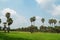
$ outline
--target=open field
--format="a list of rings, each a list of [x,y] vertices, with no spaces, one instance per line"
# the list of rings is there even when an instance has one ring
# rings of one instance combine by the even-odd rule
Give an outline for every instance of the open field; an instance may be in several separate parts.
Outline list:
[[[14,32],[6,33],[0,32],[0,40],[60,40],[60,34],[54,33],[43,33],[39,32],[33,33],[32,34],[29,32]]]

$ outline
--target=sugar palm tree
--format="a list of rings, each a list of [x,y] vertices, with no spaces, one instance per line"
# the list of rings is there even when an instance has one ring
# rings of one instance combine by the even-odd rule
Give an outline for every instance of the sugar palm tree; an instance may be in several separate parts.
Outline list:
[[[53,21],[54,23],[54,27],[57,22],[57,20],[55,19]]]
[[[53,26],[53,19],[49,19],[49,22],[48,23]]]
[[[30,18],[31,25],[33,25],[32,22],[35,22],[36,18],[35,16]]]
[[[45,19],[43,18],[42,17],[41,21],[43,24],[44,26]]]
[[[31,17],[30,19],[31,25],[30,30],[31,34],[33,31],[33,23],[32,25],[33,21],[35,24],[36,17],[34,16],[35,17]]]
[[[10,28],[10,26],[13,22],[12,18],[10,18],[10,13],[8,12],[7,11],[6,15],[8,27],[8,29],[7,27],[9,33]]]
[[[8,33],[10,29],[10,26],[13,22],[12,18],[8,18],[7,20],[8,26]]]

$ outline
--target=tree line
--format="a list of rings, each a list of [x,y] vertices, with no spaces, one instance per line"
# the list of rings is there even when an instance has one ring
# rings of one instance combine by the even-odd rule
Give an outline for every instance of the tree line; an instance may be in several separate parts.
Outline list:
[[[7,32],[12,31],[20,31],[31,32],[31,33],[36,32],[49,32],[60,33],[60,26],[56,26],[56,23],[59,22],[60,25],[60,21],[55,20],[57,19],[49,19],[48,24],[49,22],[50,26],[44,26],[45,20],[45,18],[42,18],[41,21],[43,25],[41,25],[39,29],[37,28],[39,27],[35,26],[36,17],[34,16],[30,18],[31,25],[27,27],[23,28],[11,29],[10,30],[10,26],[13,22],[12,18],[10,17],[10,13],[8,11],[5,16],[7,18],[6,22],[2,23],[4,24],[4,29],[3,27],[4,32],[9,31]],[[0,24],[2,22],[0,18]],[[0,25],[0,29],[1,31],[1,27]],[[9,27],[6,27],[7,26]]]
[[[41,25],[39,29],[37,28],[39,27],[35,26],[36,17],[34,16],[30,18],[31,26],[29,26],[24,28],[22,27],[23,28],[12,29],[15,31],[20,31],[31,32],[31,33],[36,32],[49,32],[56,33],[60,33],[60,26],[56,26],[56,23],[59,22],[60,25],[60,21],[55,20],[57,19],[49,19],[48,24],[49,22],[50,26],[44,26],[45,19],[43,18],[42,17],[41,21],[43,25]]]

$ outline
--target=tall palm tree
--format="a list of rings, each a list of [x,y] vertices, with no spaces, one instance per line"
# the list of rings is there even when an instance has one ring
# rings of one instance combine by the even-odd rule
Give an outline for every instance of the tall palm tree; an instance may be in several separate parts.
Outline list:
[[[57,20],[55,19],[53,21],[54,23],[54,27],[57,22]]]
[[[35,22],[36,18],[35,16],[30,18],[31,25],[33,25],[32,22]]]
[[[53,26],[53,19],[49,19],[49,22],[48,23]]]
[[[10,18],[10,13],[8,12],[7,11],[6,15],[8,27],[8,29],[7,27],[9,33],[10,28],[10,26],[13,22],[12,18]]]
[[[33,21],[35,24],[36,17],[34,16],[35,17],[31,17],[30,20],[31,23],[30,32],[33,33],[33,23],[32,25]]]
[[[45,19],[43,18],[42,17],[41,21],[43,24],[44,26]]]
[[[13,22],[12,18],[8,18],[7,20],[8,26],[8,33],[10,29],[10,26]]]
[[[57,22],[57,20],[55,19],[49,19],[49,24],[51,25],[52,23],[52,27],[53,25],[54,27]]]

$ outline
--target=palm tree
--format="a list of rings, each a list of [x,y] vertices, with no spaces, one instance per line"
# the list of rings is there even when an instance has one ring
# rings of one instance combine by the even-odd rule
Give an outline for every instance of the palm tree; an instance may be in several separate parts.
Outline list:
[[[57,20],[55,19],[53,21],[54,23],[54,27],[57,22]]]
[[[33,25],[32,22],[35,22],[36,18],[35,16],[30,18],[31,25]]]
[[[8,18],[7,20],[8,26],[8,33],[10,29],[10,26],[13,22],[12,18]]]
[[[53,26],[53,19],[49,19],[49,22],[48,23]]]
[[[10,13],[8,12],[7,11],[6,15],[8,27],[7,29],[9,33],[10,27],[10,26],[13,22],[12,18],[10,18]]]
[[[33,33],[33,23],[32,25],[33,21],[35,24],[36,17],[34,16],[35,17],[31,17],[30,20],[31,23],[30,32]]]
[[[45,19],[43,17],[41,20],[44,26]]]
[[[57,20],[55,19],[49,19],[49,24],[51,25],[52,23],[52,27],[53,25],[54,27],[57,22]]]

